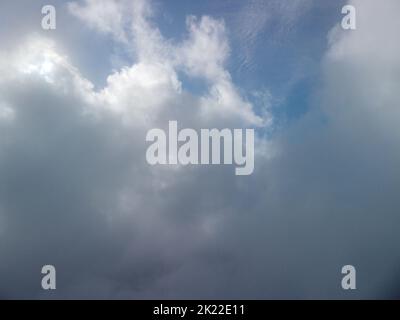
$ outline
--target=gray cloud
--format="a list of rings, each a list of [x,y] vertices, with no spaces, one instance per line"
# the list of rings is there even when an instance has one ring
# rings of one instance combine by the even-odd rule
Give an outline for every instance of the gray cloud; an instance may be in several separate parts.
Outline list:
[[[96,90],[52,43],[40,37],[34,37],[19,49],[3,50],[0,65],[0,279],[0,297],[12,298],[361,298],[395,297],[398,293],[399,238],[398,233],[399,148],[398,109],[400,96],[394,89],[399,80],[399,49],[396,34],[400,28],[396,15],[400,5],[393,0],[380,7],[377,1],[353,1],[358,10],[359,30],[349,33],[335,27],[329,36],[330,46],[321,65],[321,85],[316,89],[314,105],[301,120],[267,140],[258,137],[255,173],[247,178],[234,176],[230,167],[219,166],[197,167],[149,167],[145,161],[145,134],[150,127],[166,126],[169,119],[177,119],[183,125],[198,128],[206,126],[259,126],[262,121],[240,94],[224,66],[225,42],[219,48],[213,36],[226,36],[223,24],[211,17],[191,25],[194,38],[215,45],[214,55],[196,56],[195,41],[173,46],[154,36],[154,27],[144,24],[147,58],[110,75],[104,89]],[[208,83],[210,90],[201,95],[183,89],[177,71],[180,67],[191,77],[198,77]],[[57,269],[57,290],[49,294],[40,289],[40,269],[43,264],[54,264]],[[340,269],[345,263],[357,266],[358,291],[351,293],[342,291]],[[186,58],[178,62],[174,55],[160,55],[157,48],[166,44],[173,53],[185,49]],[[203,73],[195,67],[201,57],[207,60],[209,69]]]

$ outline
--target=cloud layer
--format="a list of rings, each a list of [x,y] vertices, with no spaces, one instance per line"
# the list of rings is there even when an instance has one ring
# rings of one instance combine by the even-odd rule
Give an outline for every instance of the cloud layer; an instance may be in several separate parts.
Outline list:
[[[224,21],[210,16],[187,16],[185,36],[179,41],[167,39],[156,26],[153,4],[147,1],[86,1],[68,4],[69,11],[83,24],[94,31],[112,37],[115,46],[122,46],[132,53],[134,62],[108,75],[105,88],[97,89],[62,52],[58,43],[34,34],[14,49],[0,51],[0,254],[1,298],[295,298],[394,297],[398,295],[399,236],[398,231],[400,205],[397,194],[400,189],[399,114],[400,95],[395,89],[400,80],[400,48],[396,39],[400,27],[396,14],[400,8],[396,0],[387,1],[384,7],[371,0],[351,1],[357,8],[358,30],[349,32],[339,29],[341,19],[327,36],[328,48],[321,63],[321,85],[315,89],[313,107],[297,123],[267,139],[263,135],[274,121],[269,112],[259,113],[232,80],[227,65],[230,53],[229,34]],[[236,177],[228,166],[185,167],[180,166],[150,167],[145,161],[146,131],[154,127],[166,128],[169,120],[176,120],[183,126],[195,128],[257,128],[255,173],[248,177]],[[358,290],[353,294],[340,289],[341,267],[346,264],[354,264],[358,272]],[[49,293],[40,290],[40,269],[43,264],[54,264],[57,269],[57,291]],[[193,89],[198,81],[202,89]]]

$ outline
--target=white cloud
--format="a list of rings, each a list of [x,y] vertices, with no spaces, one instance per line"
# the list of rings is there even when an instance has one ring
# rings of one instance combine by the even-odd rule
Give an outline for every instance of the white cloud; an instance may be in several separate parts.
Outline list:
[[[227,78],[227,73],[224,69],[224,65],[229,54],[229,45],[227,40],[225,26],[223,21],[218,21],[207,16],[202,17],[199,21],[193,16],[187,17],[187,26],[190,32],[187,40],[182,44],[180,49],[177,53],[176,59],[187,69],[188,73],[194,76],[204,77],[210,81],[214,82],[218,82],[219,78]]]
[[[172,108],[177,105],[191,104],[184,107],[190,109],[211,125],[225,124],[230,125],[251,125],[260,126],[271,121],[269,114],[264,114],[264,121],[252,111],[252,106],[242,98],[232,82],[229,72],[225,67],[225,63],[230,51],[224,22],[205,16],[200,19],[192,16],[187,18],[188,37],[181,43],[173,45],[171,41],[163,38],[158,28],[151,22],[152,12],[149,2],[138,0],[131,2],[121,1],[114,3],[120,6],[119,10],[129,16],[121,20],[130,21],[129,33],[131,37],[128,45],[135,48],[137,61],[133,66],[125,68],[109,77],[107,86],[100,95],[112,109],[128,113],[136,112],[142,118],[153,118],[164,108]],[[186,72],[188,76],[202,79],[210,88],[209,93],[202,97],[187,97],[190,92],[182,92],[182,87],[177,73],[181,71]],[[98,11],[98,6],[103,7],[101,2],[86,1],[83,7],[73,3],[69,5],[74,8],[73,13],[85,23],[91,24],[91,13]],[[103,30],[102,24],[107,24],[107,18],[104,22],[97,15],[99,32]],[[124,27],[119,23],[117,30]],[[137,102],[132,107],[132,101]],[[219,119],[215,123],[213,119]]]
[[[324,60],[324,71],[326,75],[327,90],[336,97],[331,100],[338,103],[334,106],[329,102],[327,111],[331,117],[340,121],[341,125],[345,125],[355,130],[366,130],[374,132],[373,136],[398,134],[397,123],[400,113],[399,105],[400,99],[396,89],[400,82],[400,77],[398,71],[400,64],[400,44],[395,40],[400,29],[400,22],[396,19],[398,6],[397,1],[388,1],[383,5],[378,5],[373,1],[349,1],[356,8],[357,18],[357,29],[353,31],[343,30],[339,24],[330,32],[329,37],[330,47]]]
[[[0,138],[0,174],[7,185],[0,193],[2,216],[7,222],[7,230],[1,233],[2,243],[8,243],[8,248],[0,247],[1,255],[10,263],[13,256],[22,256],[25,249],[23,243],[29,241],[33,259],[24,259],[24,271],[15,267],[14,277],[20,277],[20,283],[29,288],[37,288],[34,284],[36,265],[43,258],[62,268],[68,264],[68,283],[60,292],[60,296],[85,295],[78,290],[85,284],[99,288],[95,295],[116,295],[143,296],[162,278],[186,264],[186,258],[206,250],[223,224],[226,199],[214,197],[228,179],[233,179],[231,170],[221,167],[213,170],[209,168],[149,167],[145,160],[145,134],[149,128],[167,126],[170,119],[178,120],[181,125],[195,127],[241,127],[262,125],[262,119],[253,112],[252,105],[242,98],[224,66],[229,49],[224,24],[209,17],[188,21],[189,35],[182,43],[172,46],[149,21],[145,2],[133,2],[132,27],[126,28],[121,21],[126,21],[124,17],[118,18],[115,26],[110,19],[125,11],[123,2],[115,2],[109,7],[100,2],[86,1],[84,7],[70,3],[71,10],[91,27],[114,36],[116,40],[135,47],[138,53],[136,62],[110,75],[104,88],[97,90],[61,52],[56,43],[38,36],[33,36],[13,50],[1,52],[4,59],[0,66],[0,92],[4,114],[13,115],[11,122],[0,121],[0,131],[7,133]],[[209,90],[203,94],[197,94],[184,89],[179,78],[179,71],[207,82]],[[0,295],[27,297],[37,294],[36,289],[22,291],[19,285],[13,286],[11,277],[9,284],[1,288]],[[208,184],[207,179],[213,184],[197,197],[199,184]],[[212,49],[208,55],[199,56],[197,51],[206,47]],[[202,63],[206,68],[197,68]],[[0,273],[5,272],[3,264]]]
[[[124,43],[128,43],[128,35],[126,31],[126,24],[129,21],[125,21],[125,13],[124,11],[125,7],[121,5],[127,1],[123,0],[109,1],[107,0],[86,0],[84,6],[80,6],[75,2],[71,2],[67,5],[70,12],[86,22],[90,27],[106,34],[110,34],[118,40]]]

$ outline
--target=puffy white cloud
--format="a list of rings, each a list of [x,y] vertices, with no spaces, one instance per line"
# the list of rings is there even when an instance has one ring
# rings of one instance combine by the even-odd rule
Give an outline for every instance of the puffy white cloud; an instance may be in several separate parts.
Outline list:
[[[224,70],[224,64],[229,54],[229,46],[227,40],[225,28],[223,21],[217,21],[207,16],[203,17],[198,22],[195,16],[189,16],[187,19],[187,26],[190,32],[187,40],[182,45],[180,49],[177,53],[177,60],[181,62],[187,69],[188,73],[194,76],[204,77],[212,81],[218,81],[219,78],[227,76]]]
[[[124,20],[130,21],[129,33],[131,37],[127,46],[133,47],[138,61],[131,67],[127,67],[109,77],[107,86],[100,94],[108,103],[111,107],[120,111],[137,111],[142,110],[144,118],[155,116],[153,108],[174,108],[174,105],[186,106],[192,112],[196,112],[210,125],[219,125],[212,120],[219,117],[220,124],[237,125],[252,125],[259,126],[271,122],[271,117],[268,113],[263,114],[264,119],[254,114],[251,105],[242,98],[232,82],[229,72],[225,67],[226,60],[230,51],[224,22],[205,16],[200,19],[192,16],[187,18],[188,37],[181,43],[174,44],[163,38],[158,28],[151,23],[152,11],[149,1],[122,1],[114,3],[119,5],[122,11],[128,16]],[[202,97],[186,97],[191,92],[182,92],[182,87],[177,72],[185,72],[189,77],[202,79],[209,88],[209,93]],[[92,13],[98,11],[98,7],[104,9],[101,2],[85,1],[85,6],[80,6],[71,2],[70,7],[74,8],[73,13],[85,23],[90,23]],[[128,106],[133,101],[138,101],[136,107]],[[99,31],[103,30],[102,26],[98,26]],[[124,27],[120,23],[118,29]]]

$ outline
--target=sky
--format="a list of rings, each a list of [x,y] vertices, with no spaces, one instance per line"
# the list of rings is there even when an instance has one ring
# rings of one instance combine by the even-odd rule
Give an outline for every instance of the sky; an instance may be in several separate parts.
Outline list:
[[[400,168],[400,92],[399,0],[357,0],[324,2],[312,0],[223,0],[213,1],[155,0],[7,1],[0,2],[0,298],[7,299],[318,299],[392,299],[400,297]],[[256,133],[254,174],[236,177],[230,165],[186,166],[177,165],[151,166],[146,162],[146,133],[153,128],[167,128],[169,120],[177,120],[181,128],[253,128]],[[57,272],[57,290],[41,289],[41,267],[54,264]],[[42,30],[42,6],[53,5],[58,13],[56,30]],[[341,8],[348,3],[356,8],[357,30],[343,30]],[[353,265],[357,272],[357,290],[342,290],[343,265]]]

